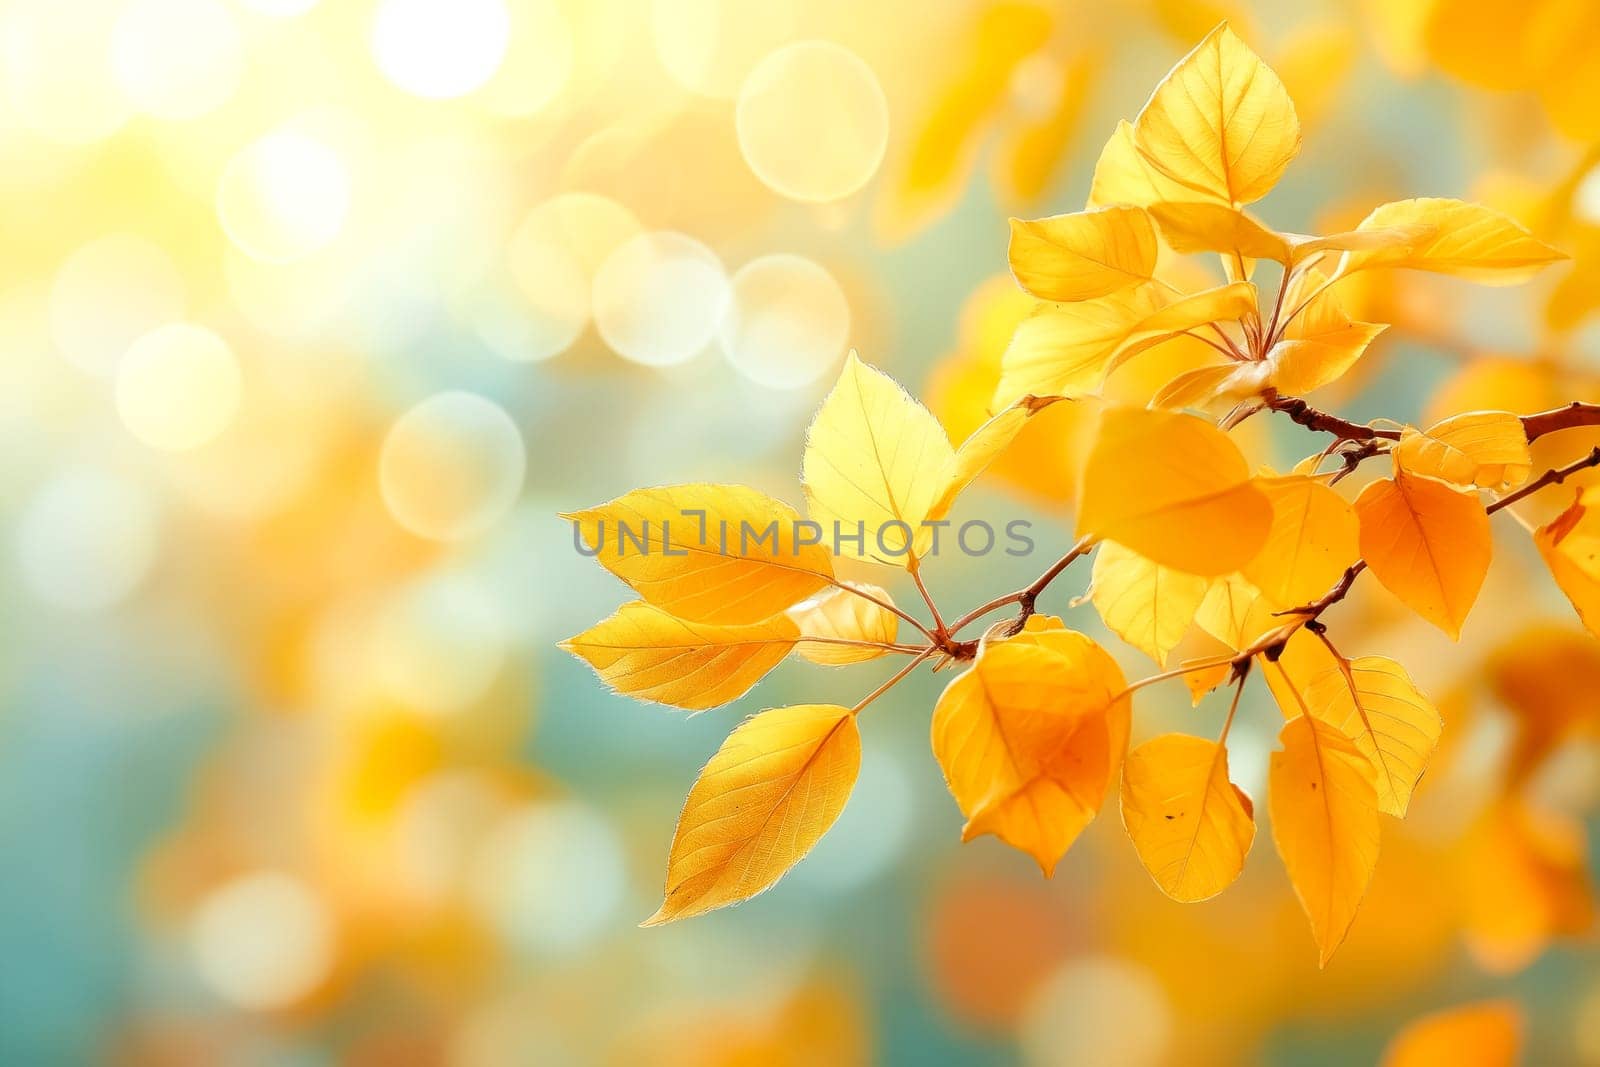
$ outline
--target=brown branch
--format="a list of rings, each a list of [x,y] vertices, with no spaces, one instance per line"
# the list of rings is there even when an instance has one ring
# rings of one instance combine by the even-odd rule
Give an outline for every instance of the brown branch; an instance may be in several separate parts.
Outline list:
[[[1547,486],[1561,483],[1568,477],[1585,469],[1600,466],[1600,446],[1596,446],[1586,456],[1563,467],[1546,471],[1538,478],[1525,484],[1517,490],[1498,499],[1486,507],[1485,512],[1491,515],[1520,501]]]
[[[1086,536],[1074,544],[1070,550],[1027,586],[990,601],[955,620],[948,628],[948,633],[953,635],[983,616],[1009,604],[1019,604],[1019,612],[1008,630],[1008,635],[1020,632],[1029,617],[1034,614],[1037,599],[1054,580],[1078,559],[1088,554],[1097,543],[1097,539]],[[956,659],[971,659],[976,653],[977,641],[954,642],[954,647],[948,651]]]
[[[1573,401],[1569,404],[1552,410],[1525,416],[1521,419],[1528,441],[1532,442],[1545,435],[1565,429],[1586,426],[1600,426],[1600,404]]]
[[[1275,392],[1267,392],[1263,398],[1270,409],[1287,415],[1292,421],[1315,431],[1332,433],[1340,440],[1367,441],[1377,439],[1400,440],[1401,431],[1377,428],[1367,424],[1350,421],[1313,407],[1301,398],[1280,396]]]

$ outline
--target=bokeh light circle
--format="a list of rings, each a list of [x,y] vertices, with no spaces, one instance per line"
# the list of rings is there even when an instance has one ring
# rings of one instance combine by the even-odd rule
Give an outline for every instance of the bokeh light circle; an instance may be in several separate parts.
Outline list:
[[[1019,1028],[1024,1062],[1032,1067],[1062,1067],[1089,1063],[1120,1067],[1153,1067],[1168,1062],[1174,1022],[1170,1001],[1158,981],[1145,967],[1113,956],[1090,956],[1071,959],[1039,987],[1029,999]]]
[[[267,1010],[285,1007],[311,992],[332,968],[335,930],[324,904],[298,880],[277,872],[258,872],[230,881],[204,898],[191,920],[189,942],[196,969],[208,986],[228,1002],[246,1009]]]
[[[810,259],[790,254],[775,254],[754,259],[736,272],[731,283],[731,301],[720,331],[721,346],[730,363],[745,377],[761,385],[781,389],[802,387],[816,381],[838,363],[849,337],[850,307],[842,289],[827,270]]]
[[[117,408],[125,426],[137,439],[155,448],[177,451],[198,447],[218,435],[230,424],[239,407],[242,380],[237,360],[226,342],[209,330],[192,324],[177,323],[163,326],[142,336],[129,348],[120,365],[117,382]]]
[[[483,841],[470,874],[471,896],[483,915],[515,946],[538,952],[569,952],[582,947],[609,926],[626,890],[626,864],[621,846],[611,822],[589,807],[571,802],[533,805],[505,818]]]
[[[797,201],[823,203],[841,199],[861,189],[878,169],[886,152],[889,125],[887,100],[874,72],[858,55],[839,45],[822,41],[806,41],[785,46],[765,58],[750,74],[741,88],[736,107],[736,124],[741,151],[756,176],[773,190]]]
[[[454,540],[470,537],[487,529],[510,510],[522,488],[526,462],[522,438],[510,416],[497,404],[473,393],[454,391],[435,395],[411,408],[394,422],[385,439],[379,463],[380,490],[392,515],[403,527],[420,536],[436,540]]]
[[[461,711],[484,695],[501,671],[508,652],[507,622],[495,599],[481,583],[465,576],[451,575],[427,579],[397,591],[380,613],[373,635],[372,667],[380,683],[391,697],[422,714],[445,715]]]
[[[49,139],[68,144],[87,144],[110,136],[126,122],[131,108],[113,80],[111,58],[111,34],[120,0],[56,0],[38,3],[13,3],[0,8],[0,71],[10,105],[30,128]]]
[[[718,332],[729,301],[728,281],[719,258],[705,245],[681,233],[663,231],[642,234],[623,244],[608,258],[595,275],[592,292],[594,321],[601,336],[615,352],[630,360],[650,366],[667,366],[688,362],[708,346]]]
[[[333,242],[343,227],[351,204],[351,183],[347,168],[337,153],[322,140],[292,128],[282,128],[269,133],[244,148],[228,162],[219,180],[215,202],[219,219],[230,240],[245,253],[263,262],[286,263],[308,256]]]
[[[44,485],[25,506],[18,520],[16,551],[23,585],[42,602],[74,612],[91,613],[106,611],[127,598],[146,577],[158,555],[160,524],[158,508],[148,492],[138,484],[104,470],[89,468],[67,471]]]
[[[374,17],[371,36],[371,51],[381,72],[395,86],[414,95],[435,100],[461,97],[484,85],[496,73],[506,54],[510,37],[510,14],[502,0],[383,0]]]
[[[64,356],[84,370],[101,376],[112,374],[125,351],[137,338],[161,325],[182,319],[185,309],[185,285],[177,267],[162,248],[140,237],[128,234],[111,234],[83,245],[67,258],[55,275],[50,294],[51,337]]]
[[[745,77],[762,58],[792,37],[796,20],[793,0],[652,0],[652,32],[657,55],[669,76],[684,88],[709,97],[730,98],[736,95]]]
[[[132,0],[117,18],[113,32],[112,59],[117,84],[135,106],[154,117],[170,120],[190,120],[204,115],[227,103],[239,86],[244,70],[244,41],[232,13],[218,0]]]
[[[577,340],[590,321],[592,310],[592,281],[599,268],[616,249],[643,231],[633,212],[615,201],[594,193],[576,192],[559,195],[538,205],[526,215],[513,234],[507,250],[508,267],[528,305],[527,330],[518,357],[533,360],[547,359],[567,349]]]

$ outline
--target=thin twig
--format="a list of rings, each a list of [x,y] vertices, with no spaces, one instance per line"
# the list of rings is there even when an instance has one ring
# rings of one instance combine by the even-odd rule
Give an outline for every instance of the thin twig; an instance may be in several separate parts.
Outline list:
[[[801,635],[795,643],[820,644],[837,646],[878,649],[887,652],[911,654],[920,654],[935,646],[917,645],[910,645],[894,642],[878,642],[874,641]]]
[[[923,581],[920,572],[920,565],[913,556],[908,568],[918,591],[929,610],[934,621],[936,635],[949,635],[936,604]]]
[[[880,607],[912,625],[933,643],[938,645],[939,637],[918,619],[894,604],[864,590],[855,585],[846,583],[836,578],[829,578],[829,582],[837,588],[845,590]]]
[[[1485,508],[1486,513],[1491,515],[1514,504],[1547,486],[1561,483],[1568,477],[1585,469],[1600,466],[1600,446],[1596,446],[1584,457],[1561,468],[1548,470],[1538,478],[1526,484],[1517,490],[1499,498]]]
[[[852,715],[857,715],[879,697],[891,689],[908,675],[927,658],[939,649],[930,647],[915,657],[886,681],[870,693],[849,710]]]

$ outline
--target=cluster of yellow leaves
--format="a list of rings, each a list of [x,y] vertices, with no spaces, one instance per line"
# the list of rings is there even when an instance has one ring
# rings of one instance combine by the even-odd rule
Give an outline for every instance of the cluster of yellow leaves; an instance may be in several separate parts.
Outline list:
[[[1488,207],[1449,199],[1414,199],[1380,205],[1353,230],[1317,237],[1275,231],[1244,209],[1275,187],[1302,144],[1299,117],[1281,79],[1224,24],[1207,36],[1162,82],[1134,123],[1121,123],[1098,158],[1086,211],[1012,223],[1011,269],[1021,287],[1040,302],[1017,331],[1003,362],[993,401],[1002,406],[1026,395],[1078,397],[1094,393],[1115,368],[1178,337],[1201,338],[1212,347],[1209,362],[1175,377],[1155,399],[1160,407],[1203,407],[1219,399],[1235,403],[1279,392],[1298,396],[1345,375],[1385,326],[1353,321],[1336,301],[1335,286],[1348,277],[1379,268],[1410,268],[1504,285],[1522,280],[1562,256],[1510,218]],[[1218,252],[1224,272],[1220,284],[1194,290],[1193,276],[1167,253]],[[1253,281],[1258,260],[1277,263],[1278,287],[1265,300]]]

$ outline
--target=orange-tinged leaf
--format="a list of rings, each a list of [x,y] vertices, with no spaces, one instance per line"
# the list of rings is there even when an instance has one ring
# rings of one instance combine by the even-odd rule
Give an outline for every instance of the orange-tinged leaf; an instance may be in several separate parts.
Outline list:
[[[1352,321],[1331,291],[1319,291],[1326,279],[1319,271],[1307,271],[1301,286],[1307,297],[1297,295],[1289,301],[1291,308],[1308,297],[1310,302],[1300,314],[1290,322],[1284,337],[1268,353],[1267,360],[1273,367],[1273,384],[1282,394],[1303,395],[1339,379],[1353,367],[1373,341],[1387,329],[1386,325]]]
[[[1156,266],[1157,248],[1155,229],[1148,214],[1142,208],[1115,206],[1033,220],[1012,219],[1009,259],[1012,272],[1022,288],[1040,299],[1063,302],[1078,301],[1103,296],[1150,280]]]
[[[1196,625],[1234,651],[1241,651],[1269,632],[1281,627],[1285,620],[1273,613],[1283,609],[1265,598],[1257,588],[1237,573],[1215,578],[1195,618]]]
[[[1337,728],[1313,716],[1301,715],[1286,723],[1280,735],[1281,750],[1272,753],[1269,770],[1269,808],[1275,844],[1311,925],[1324,967],[1348,932],[1370,882],[1379,852],[1380,818],[1371,764]]]
[[[811,662],[826,665],[841,665],[866,661],[886,654],[886,650],[836,642],[861,642],[894,643],[898,634],[898,616],[881,605],[894,603],[889,593],[878,586],[847,581],[839,588],[830,589],[790,609],[787,615],[798,628],[801,638],[797,646],[800,655]]]
[[[1534,536],[1536,546],[1559,586],[1571,602],[1589,632],[1600,637],[1600,487],[1591,487],[1580,491],[1571,506],[1554,520],[1537,530]]]
[[[1438,226],[1427,223],[1415,223],[1388,227],[1379,227],[1341,232],[1323,236],[1285,235],[1291,245],[1290,265],[1298,265],[1313,255],[1331,251],[1352,252],[1387,251],[1401,249],[1408,251],[1422,241],[1436,234]]]
[[[1100,544],[1094,560],[1089,597],[1108,629],[1164,666],[1168,654],[1182,639],[1212,584],[1208,578],[1163,567],[1116,543],[1108,541]]]
[[[1432,479],[1408,474],[1401,470],[1393,477],[1368,484],[1354,504],[1361,523],[1360,551],[1377,579],[1411,609],[1456,640],[1487,574],[1492,552],[1492,537],[1488,518],[1474,493]]]
[[[1135,356],[1180,334],[1214,323],[1238,321],[1257,311],[1257,291],[1250,282],[1238,281],[1185,296],[1140,321],[1118,345],[1106,366],[1107,374]]]
[[[1493,973],[1505,974],[1518,972],[1538,958],[1554,938],[1583,936],[1593,930],[1594,906],[1585,828],[1580,820],[1532,806],[1511,795],[1492,804],[1469,833],[1455,884],[1463,886],[1463,918],[1468,948],[1479,966]]]
[[[1250,798],[1229,780],[1226,748],[1210,740],[1180,734],[1165,734],[1130,751],[1123,770],[1121,800],[1123,823],[1147,871],[1166,895],[1183,902],[1203,901],[1221,892],[1239,876],[1256,833]]]
[[[634,490],[607,503],[568,516],[602,565],[633,588],[645,601],[685,620],[734,625],[760,622],[786,609],[833,581],[832,559],[825,547],[797,543],[798,514],[787,505],[746,486],[702,483]]]
[[[1310,602],[1327,592],[1360,554],[1360,525],[1354,509],[1337,492],[1315,479],[1300,474],[1274,478],[1257,478],[1256,485],[1267,495],[1273,510],[1272,525],[1260,552],[1241,570],[1244,577],[1275,602],[1293,607]]]
[[[1160,304],[1147,286],[1127,290],[1094,300],[1063,304],[1044,304],[1020,323],[1002,360],[1001,377],[994,394],[994,408],[1005,407],[1028,395],[1077,398],[1096,391],[1107,372],[1107,366],[1114,352],[1140,322],[1159,310]]]
[[[1569,257],[1536,238],[1521,224],[1494,209],[1464,201],[1442,198],[1419,198],[1380,205],[1360,225],[1359,230],[1426,224],[1436,227],[1432,235],[1413,244],[1346,254],[1341,273],[1376,267],[1397,267],[1456,275],[1487,284],[1513,284],[1524,281],[1550,264]]]
[[[932,747],[954,798],[968,820],[964,840],[989,832],[1034,857],[1047,875],[1099,809],[1126,742],[1127,696],[1116,699],[1126,685],[1116,664],[1096,643],[1050,619],[1009,640],[984,644],[971,668],[953,680],[939,699],[932,721]]]
[[[640,600],[622,605],[615,614],[560,645],[590,664],[602,681],[624,694],[692,710],[713,708],[742,696],[793,649],[801,634],[794,622],[782,615],[749,625],[729,626],[685,621]]]
[[[1238,254],[1251,259],[1270,259],[1284,264],[1290,259],[1290,243],[1285,237],[1271,230],[1245,211],[1214,202],[1168,202],[1150,205],[1149,212],[1159,226],[1163,237],[1173,250],[1181,253],[1210,252]]]
[[[864,363],[852,351],[835,386],[823,402],[809,427],[802,468],[809,513],[823,528],[830,544],[835,523],[845,535],[865,530],[861,546],[841,538],[841,552],[863,560],[909,566],[926,551],[931,532],[922,525],[946,484],[946,472],[955,454],[944,431],[935,417],[886,374]]]
[[[769,888],[816,844],[843,810],[859,771],[860,739],[854,714],[842,706],[811,704],[765,710],[738,726],[708,763],[686,799],[671,846],[663,905],[643,925],[655,925],[700,914],[747,899]]]
[[[1101,151],[1093,174],[1088,204],[1090,208],[1119,204],[1148,207],[1156,203],[1187,200],[1193,196],[1192,192],[1151,166],[1139,152],[1134,143],[1133,125],[1123,119]]]
[[[1078,533],[1116,541],[1156,563],[1195,574],[1218,575],[1234,571],[1252,558],[1264,542],[1272,521],[1272,507],[1265,494],[1250,481],[1248,464],[1233,442],[1211,423],[1187,414],[1113,407],[1103,413],[1100,429],[1086,462],[1079,498]]]
[[[1532,462],[1525,430],[1519,417],[1511,412],[1484,411],[1466,413],[1449,418],[1421,432],[1408,426],[1393,451],[1394,461],[1403,470],[1464,486],[1501,489],[1515,487],[1525,481],[1531,472]]]
[[[1391,1041],[1382,1058],[1381,1067],[1514,1067],[1518,1063],[1522,1029],[1522,1013],[1513,1001],[1494,1000],[1467,1004],[1430,1014],[1410,1023]]]
[[[1157,88],[1134,125],[1134,143],[1154,169],[1205,198],[1228,204],[1246,204],[1259,199],[1272,189],[1300,147],[1301,133],[1293,104],[1277,75],[1224,24],[1214,30],[1177,64]]]
[[[1301,629],[1290,638],[1277,661],[1262,664],[1267,681],[1285,717],[1310,715],[1339,729],[1371,764],[1380,811],[1403,818],[1415,788],[1437,746],[1442,728],[1442,719],[1433,704],[1418,690],[1401,664],[1377,655],[1347,661],[1314,634]]]

